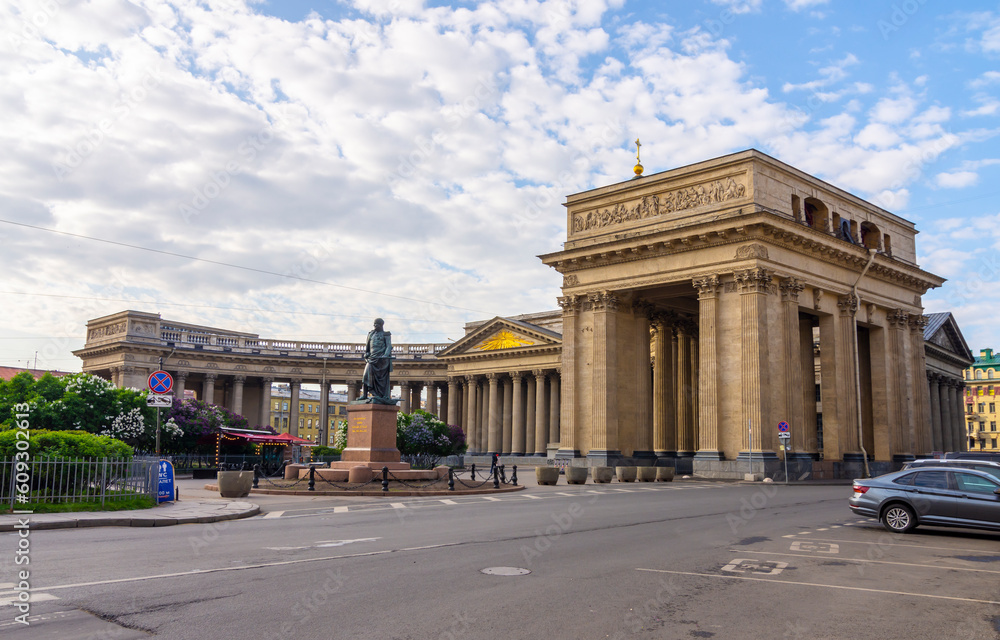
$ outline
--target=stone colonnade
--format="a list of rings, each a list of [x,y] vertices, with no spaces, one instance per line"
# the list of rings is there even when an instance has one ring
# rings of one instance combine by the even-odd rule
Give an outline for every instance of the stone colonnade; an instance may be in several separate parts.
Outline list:
[[[927,372],[931,411],[932,441],[934,451],[965,451],[969,448],[965,425],[964,392],[965,383],[962,379],[935,372]]]
[[[530,371],[493,372],[449,378],[449,396],[452,400],[449,411],[462,415],[461,424],[466,435],[470,454],[496,453],[515,456],[545,456],[548,445],[560,441],[560,378],[558,370],[535,369]]]

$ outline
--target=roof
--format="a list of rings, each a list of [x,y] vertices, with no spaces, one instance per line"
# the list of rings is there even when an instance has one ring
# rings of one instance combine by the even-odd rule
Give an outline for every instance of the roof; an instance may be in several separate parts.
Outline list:
[[[927,324],[924,328],[923,332],[925,341],[931,339],[936,332],[947,320],[951,313],[949,312],[941,312],[937,313],[924,314],[927,319]]]
[[[982,356],[984,355],[975,356],[974,366],[990,366],[1000,364],[1000,354],[992,352],[990,349],[990,356]]]
[[[0,379],[9,380],[19,373],[25,372],[29,372],[36,380],[42,377],[46,372],[56,377],[60,377],[69,375],[73,372],[68,372],[53,370],[47,370],[31,369],[12,367],[0,366]]]
[[[949,352],[964,361],[961,367],[966,368],[975,358],[968,346],[953,314],[949,312],[925,314],[927,322],[923,330],[923,338],[926,346],[934,345]]]

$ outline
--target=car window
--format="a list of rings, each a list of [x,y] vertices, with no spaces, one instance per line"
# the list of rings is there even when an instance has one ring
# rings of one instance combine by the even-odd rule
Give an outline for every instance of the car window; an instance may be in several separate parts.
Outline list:
[[[999,479],[1000,479],[1000,468],[991,466],[983,465],[978,465],[971,467],[977,470],[985,472]]]
[[[985,478],[968,473],[956,472],[954,473],[957,484],[959,490],[971,492],[975,493],[992,494],[996,488],[1000,485]]]
[[[893,483],[907,486],[912,485],[915,477],[917,473],[912,473],[903,475],[893,480]]]
[[[917,473],[913,483],[914,486],[921,487],[939,489],[949,489],[947,475],[948,471],[938,470],[930,470],[928,471],[921,471]]]

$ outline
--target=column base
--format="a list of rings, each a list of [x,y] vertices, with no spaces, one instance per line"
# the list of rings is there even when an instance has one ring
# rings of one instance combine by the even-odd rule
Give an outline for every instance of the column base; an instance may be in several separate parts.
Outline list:
[[[811,461],[818,460],[818,454],[814,453],[806,452],[802,452],[790,451],[785,453],[785,456],[788,461],[799,460],[809,460]]]
[[[845,462],[864,462],[864,455],[860,452],[849,452],[843,454],[842,460]],[[869,454],[868,459],[869,461],[873,461],[874,457]]]
[[[586,455],[588,466],[609,466],[614,467],[619,465],[624,458],[619,450],[598,450],[592,449]]]
[[[559,460],[566,459],[570,459],[582,457],[579,450],[559,449],[554,458]],[[538,455],[543,455],[541,454],[535,454]]]
[[[717,461],[724,460],[725,456],[722,452],[713,450],[700,450],[695,453],[694,459],[696,460]]]
[[[636,465],[639,466],[656,466],[657,456],[653,451],[634,451],[632,457],[637,463],[642,462],[648,462],[648,465]]]
[[[675,469],[675,474],[680,475],[693,473],[693,463],[695,452],[691,451],[677,451],[674,463]]]
[[[777,460],[779,459],[775,451],[769,450],[762,451],[752,451],[752,460]],[[746,461],[751,459],[751,451],[741,451],[737,457],[737,461]]]
[[[511,452],[510,454],[506,454],[512,457],[524,457],[526,453],[522,452]]]
[[[915,460],[916,458],[914,454],[908,453],[902,453],[898,454],[894,454],[892,458],[893,462],[906,464],[904,463]]]

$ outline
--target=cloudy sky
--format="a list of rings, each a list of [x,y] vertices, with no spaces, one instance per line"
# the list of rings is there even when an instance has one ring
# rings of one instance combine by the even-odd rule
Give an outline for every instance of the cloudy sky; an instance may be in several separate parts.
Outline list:
[[[630,178],[636,136],[648,174],[753,146],[917,223],[919,264],[950,281],[924,298],[927,312],[954,311],[971,348],[1000,347],[996,316],[1000,294],[1000,121],[1000,6],[995,2],[831,2],[823,0],[692,0],[684,2],[517,0],[442,3],[417,0],[207,0],[14,0],[0,9],[0,234],[4,260],[0,297],[0,362],[75,370],[87,319],[130,308],[160,313],[167,318],[301,340],[361,341],[376,314],[384,317],[397,342],[442,342],[460,337],[467,320],[555,308],[560,278],[534,256],[559,249],[565,236],[564,195]]]

